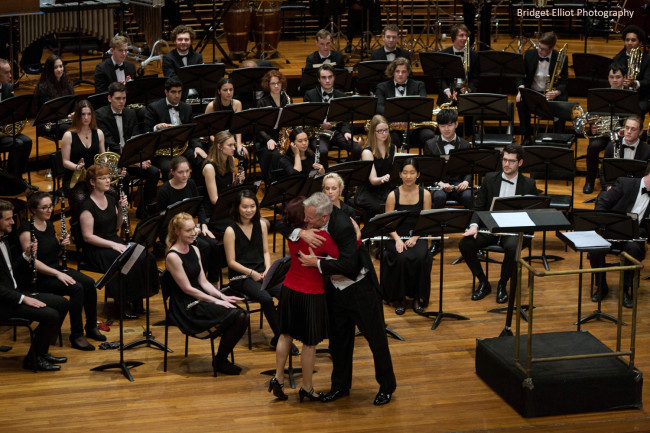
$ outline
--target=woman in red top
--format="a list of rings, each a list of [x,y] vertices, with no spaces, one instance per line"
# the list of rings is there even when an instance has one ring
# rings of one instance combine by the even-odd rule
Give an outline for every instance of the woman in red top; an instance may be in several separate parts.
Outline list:
[[[323,278],[318,268],[302,266],[300,260],[291,260],[291,265],[283,284],[280,301],[281,334],[276,349],[276,375],[270,382],[269,388],[279,400],[287,400],[287,395],[283,392],[284,370],[288,354],[294,338],[302,342],[301,363],[303,374],[303,384],[299,391],[300,402],[306,397],[310,400],[319,400],[320,396],[314,393],[312,378],[315,360],[316,345],[328,336],[328,320]],[[284,211],[284,223],[292,229],[304,228],[304,211],[303,202],[306,197],[297,197],[289,202]],[[319,231],[317,234],[325,238],[325,243],[314,251],[315,255],[322,256],[327,255],[333,258],[338,258],[338,248],[327,231]],[[296,242],[288,241],[290,257],[298,257],[298,252],[309,253],[309,246],[303,239]]]

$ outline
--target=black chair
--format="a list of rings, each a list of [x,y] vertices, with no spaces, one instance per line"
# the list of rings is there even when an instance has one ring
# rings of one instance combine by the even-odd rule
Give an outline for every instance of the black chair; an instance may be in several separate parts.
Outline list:
[[[13,341],[16,342],[17,332],[17,326],[25,327],[29,330],[30,336],[30,342],[33,341],[34,336],[34,332],[31,326],[32,322],[31,320],[23,318],[9,318],[0,320],[0,326],[6,326],[13,327]],[[37,366],[36,351],[32,350],[32,359],[33,371],[37,373]],[[61,338],[60,330],[59,332],[59,338]]]
[[[225,287],[223,287],[222,292],[231,292],[235,296],[243,298],[243,302],[248,315],[259,312],[260,316],[260,329],[263,329],[263,320],[264,316],[261,307],[255,309],[251,309],[250,303],[257,302],[245,294],[236,290],[232,289],[229,285]],[[248,346],[249,350],[252,350],[252,328],[251,321],[249,321],[248,326]]]
[[[513,102],[507,102],[507,115],[494,115],[474,116],[479,123],[478,131],[474,134],[473,143],[475,147],[491,148],[494,149],[502,148],[514,142],[514,134],[512,134],[514,119],[514,108],[515,106]],[[485,121],[498,121],[497,129],[499,132],[485,133]]]
[[[294,21],[293,16],[297,15],[300,17],[298,21],[299,21],[300,34],[302,34],[303,40],[306,41],[306,17],[307,7],[308,6],[297,0],[288,0],[283,2],[280,7],[281,13],[281,17],[282,29],[285,30],[286,29],[285,22],[285,13],[291,11],[289,12],[294,12],[290,21]]]

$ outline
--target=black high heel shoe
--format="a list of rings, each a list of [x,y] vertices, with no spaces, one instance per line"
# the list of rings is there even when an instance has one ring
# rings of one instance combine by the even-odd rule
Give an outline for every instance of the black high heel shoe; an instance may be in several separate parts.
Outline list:
[[[276,377],[275,377],[270,381],[269,385],[268,392],[272,391],[276,398],[283,401],[288,400],[288,396],[284,393],[283,388],[283,384],[280,384]]]
[[[299,395],[300,403],[302,403],[305,397],[309,399],[311,401],[320,401],[321,397],[321,393],[315,394],[313,387],[312,388],[309,392],[305,390],[301,387],[299,390]]]

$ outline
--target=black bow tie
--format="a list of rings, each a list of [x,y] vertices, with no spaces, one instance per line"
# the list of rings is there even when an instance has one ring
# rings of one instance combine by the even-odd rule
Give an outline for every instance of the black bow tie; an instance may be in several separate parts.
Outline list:
[[[550,59],[547,57],[540,57],[539,60],[541,62],[550,62]]]
[[[445,141],[446,140],[441,140],[442,145],[445,146],[450,145],[455,146],[455,142]]]
[[[634,150],[635,148],[635,146],[628,145],[624,144],[622,144],[621,143],[620,148],[624,150],[625,149],[629,149]]]
[[[504,182],[508,183],[512,185],[514,185],[514,182],[502,177],[502,182]]]
[[[395,88],[401,88],[401,89],[405,88],[406,84],[405,83],[399,84],[400,83],[395,83]]]
[[[167,106],[168,110],[172,110],[172,109],[177,111],[178,113],[179,109],[178,106],[174,106],[170,104],[167,104]]]
[[[6,243],[8,239],[8,235],[4,235],[0,236],[0,243]]]
[[[649,190],[644,187],[642,187],[641,194],[646,194],[650,196],[650,190]]]
[[[323,99],[328,99],[332,97],[333,96],[333,92],[327,93],[329,92],[323,92]]]
[[[464,58],[464,52],[462,51],[454,51],[454,54],[459,56],[463,56]]]
[[[122,65],[115,65],[114,68],[115,70],[119,70],[118,69],[123,71],[125,68],[124,64],[120,64]]]
[[[180,55],[179,53],[179,57],[182,59],[187,58],[188,56],[188,54],[184,55]]]
[[[395,54],[396,54],[396,50],[392,50],[394,51],[386,51],[386,55]]]
[[[326,56],[328,57],[321,57],[321,61],[323,62],[327,60],[330,60],[331,59],[331,55]]]
[[[120,113],[113,112],[113,115],[116,116],[122,116],[122,115],[121,111]]]

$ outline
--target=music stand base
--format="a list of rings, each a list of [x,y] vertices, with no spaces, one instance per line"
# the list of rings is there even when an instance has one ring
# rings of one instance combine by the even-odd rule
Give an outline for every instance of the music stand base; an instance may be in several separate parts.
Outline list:
[[[528,322],[528,317],[526,313],[530,308],[528,304],[525,304],[520,307],[520,313],[524,321]],[[502,306],[504,307],[499,307],[489,310],[488,309],[488,313],[493,313],[498,314],[502,312],[506,312],[507,314],[508,306]],[[508,334],[511,335],[513,334]]]
[[[529,257],[528,259],[529,263],[533,261],[534,260],[541,260],[543,264],[546,271],[550,271],[549,262],[550,261],[559,261],[564,260],[564,257],[557,256],[553,255],[546,255],[542,254],[544,255],[534,255]]]
[[[117,368],[121,369],[123,374],[129,381],[133,382],[134,380],[130,372],[129,367],[136,367],[144,364],[143,362],[137,361],[123,361],[119,362],[101,365],[93,368],[89,371],[102,371],[113,368]]]
[[[154,348],[171,353],[174,352],[162,343],[158,341],[152,336],[146,336],[145,334],[145,338],[129,343],[124,346],[123,350],[128,350],[135,347],[145,344],[148,348]]]
[[[386,325],[385,326],[385,331],[387,335],[401,341],[405,341],[406,340],[397,333],[391,329]],[[355,333],[355,337],[363,336],[362,335],[362,334],[359,330]]]
[[[457,320],[470,320],[469,318],[458,314],[452,313],[448,313],[440,311],[436,312],[429,312],[417,313],[420,315],[429,318],[435,317],[435,319],[431,329],[434,330],[437,328],[443,318],[449,318]]]
[[[592,320],[597,320],[604,319],[610,321],[615,324],[618,324],[618,319],[599,310],[595,310],[594,312],[582,318],[577,322],[574,323],[574,325],[578,325],[578,324],[582,325]],[[621,322],[621,326],[627,326],[626,322]]]

